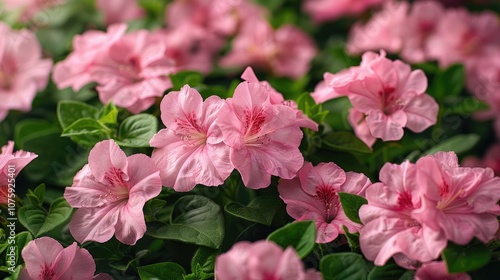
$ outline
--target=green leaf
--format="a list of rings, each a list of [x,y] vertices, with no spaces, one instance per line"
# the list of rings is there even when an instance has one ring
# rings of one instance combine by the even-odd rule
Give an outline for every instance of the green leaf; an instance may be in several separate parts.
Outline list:
[[[404,276],[407,271],[407,270],[402,268],[395,263],[395,262],[391,260],[391,261],[387,262],[384,266],[374,266],[372,270],[369,272],[368,276],[368,280],[386,280],[401,279],[405,279],[406,276]]]
[[[26,196],[27,196],[31,203],[31,204],[36,205],[41,205],[43,201],[45,194],[45,184],[41,183],[34,191],[28,188],[28,192]]]
[[[57,111],[57,117],[62,128],[64,129],[78,120],[84,118],[90,118],[95,119],[98,114],[98,109],[85,103],[76,101],[70,101],[67,100],[58,102]]]
[[[468,116],[473,113],[481,111],[485,111],[488,110],[489,106],[488,104],[484,102],[473,97],[466,97],[468,98],[464,98],[452,103],[450,107],[445,109],[445,115],[450,113],[451,114],[456,114]]]
[[[480,136],[476,134],[465,134],[463,135],[457,135],[450,138],[440,143],[423,153],[422,157],[426,155],[431,155],[437,152],[442,151],[448,152],[449,151],[453,151],[457,154],[459,154],[467,151],[474,147],[478,142],[480,140]]]
[[[300,222],[295,222],[287,225],[273,232],[268,236],[267,240],[273,241],[280,246],[285,249],[291,245],[297,252],[300,258],[304,258],[314,249],[316,238],[316,227],[314,221],[302,221]]]
[[[196,87],[202,84],[203,80],[203,76],[201,73],[194,71],[183,71],[178,73],[170,75],[171,80],[173,84],[172,90],[180,90],[184,85],[188,85],[191,87]]]
[[[213,276],[214,269],[215,265],[215,259],[218,251],[217,250],[205,247],[199,247],[196,251],[191,261],[191,269],[193,273],[197,276],[197,279],[206,279]]]
[[[430,86],[428,92],[438,100],[441,100],[446,97],[456,96],[460,94],[464,86],[465,75],[464,68],[462,64],[455,64],[457,65],[452,65],[446,69],[441,70],[437,73]]]
[[[118,138],[116,141],[118,145],[126,147],[149,147],[149,141],[157,131],[158,123],[157,118],[152,115],[148,114],[139,114],[128,117],[124,120],[119,127]]]
[[[340,131],[342,132],[332,132],[326,135],[323,139],[323,144],[331,150],[336,151],[343,151],[353,153],[357,153],[368,154],[372,152],[369,147],[353,134],[350,132]]]
[[[173,208],[171,219],[171,224],[167,225],[155,223],[148,226],[148,234],[153,237],[163,239],[175,240],[214,248],[219,248],[223,240],[224,234],[224,218],[220,206],[209,199],[205,197],[196,195],[186,195],[177,200]]]
[[[358,232],[352,233],[350,233],[346,226],[342,225],[343,231],[344,229],[345,234],[344,234],[348,242],[350,248],[352,249],[356,249],[360,247],[359,238],[359,234]]]
[[[354,253],[336,253],[325,256],[321,259],[320,264],[320,270],[322,273],[325,280],[362,280],[367,279],[368,270],[364,259],[361,255]]]
[[[32,233],[35,237],[39,237],[60,225],[68,221],[72,213],[72,209],[63,197],[60,197],[53,202],[49,211],[39,206],[31,205],[25,205],[19,209],[18,216],[20,223]]]
[[[443,258],[447,266],[449,273],[457,273],[466,272],[478,269],[488,264],[491,258],[491,253],[485,244],[478,242],[473,241],[471,244],[463,246],[458,245],[448,241],[448,245],[442,254],[442,258]]]
[[[347,217],[352,221],[357,223],[362,224],[362,223],[359,217],[359,210],[361,206],[368,203],[366,199],[363,197],[353,194],[341,192],[338,193],[342,207]]]
[[[141,280],[150,280],[154,279],[171,280],[176,280],[183,279],[183,276],[185,273],[184,269],[179,265],[175,263],[171,262],[160,262],[162,263],[157,263],[145,266],[141,266],[137,268],[138,273]]]
[[[64,129],[61,135],[63,137],[75,136],[91,134],[98,135],[102,134],[107,135],[109,128],[108,128],[97,120],[90,118],[83,118],[76,121]]]
[[[225,211],[234,216],[250,221],[263,224],[269,226],[272,222],[278,208],[280,204],[281,200],[276,197],[272,196],[258,196],[251,201],[246,207],[238,203],[234,202],[229,203],[225,207]]]
[[[157,213],[166,205],[167,201],[161,199],[155,198],[154,198],[145,203],[144,212],[145,216],[150,218],[153,219],[154,219]]]
[[[99,115],[99,122],[103,124],[109,124],[113,125],[117,124],[118,112],[119,112],[117,107],[112,103],[114,102],[110,102],[102,109]]]

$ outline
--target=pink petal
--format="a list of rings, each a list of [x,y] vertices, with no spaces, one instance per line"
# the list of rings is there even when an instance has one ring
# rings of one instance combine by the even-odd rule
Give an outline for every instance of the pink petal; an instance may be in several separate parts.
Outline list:
[[[400,140],[403,136],[404,133],[403,128],[407,123],[407,119],[406,114],[402,111],[397,111],[390,115],[386,115],[381,111],[375,110],[371,110],[368,114],[366,121],[372,135],[377,138],[380,138],[384,141],[391,141]]]
[[[37,280],[39,276],[44,268],[55,262],[59,254],[63,251],[63,247],[60,243],[53,239],[49,237],[41,237],[31,241],[23,248],[22,252],[22,256],[26,264],[27,273],[30,277]]]
[[[81,243],[88,241],[94,241],[102,243],[108,241],[112,237],[115,232],[115,226],[117,223],[120,209],[125,206],[127,202],[120,201],[122,202],[111,203],[102,207],[88,208],[79,208],[74,214],[70,223],[70,231],[75,240]]]
[[[134,196],[138,196],[142,197],[145,201],[149,200],[157,196],[161,192],[162,186],[161,180],[158,169],[155,164],[153,160],[147,156],[143,154],[135,154],[128,157],[128,165],[129,185],[131,186],[129,190],[129,198],[133,198]],[[141,211],[143,206],[140,206]]]
[[[94,260],[91,255],[87,250],[82,248],[78,248],[77,244],[74,242],[73,244],[66,248],[62,250],[58,257],[56,261],[57,265],[55,268],[55,276],[61,277],[58,279],[91,279],[95,271],[96,267]]]
[[[120,206],[118,219],[115,228],[115,234],[117,239],[121,242],[128,245],[134,245],[139,239],[143,237],[146,230],[146,225],[143,212],[142,211],[142,206],[138,209],[133,209],[136,207],[131,199],[128,205],[121,207]],[[145,200],[141,200],[143,206],[144,204]]]
[[[423,131],[432,125],[436,124],[439,106],[435,100],[430,96],[426,94],[421,94],[411,99],[405,107],[404,110],[406,114],[407,120],[406,126],[411,130],[418,133]]]
[[[127,158],[125,154],[116,143],[112,140],[105,140],[96,144],[90,152],[89,157],[89,166],[92,173],[96,180],[103,183],[107,182],[105,178],[107,172],[114,168],[122,171],[126,172],[128,163]],[[124,180],[128,179],[127,173],[123,174]]]
[[[340,192],[340,187],[346,180],[346,174],[340,167],[330,161],[329,163],[320,163],[315,167],[313,167],[312,163],[305,163],[301,170],[299,172],[299,176],[302,188],[308,194],[312,196],[316,195],[316,190],[318,186],[331,186]]]
[[[166,95],[163,99],[160,106],[162,112],[161,117],[164,124],[170,129],[175,130],[173,131],[188,129],[196,129],[190,125],[190,127],[186,126],[193,123],[193,121],[200,120],[203,110],[203,99],[197,90],[186,85],[179,91],[171,92]],[[185,121],[186,125],[183,125]]]

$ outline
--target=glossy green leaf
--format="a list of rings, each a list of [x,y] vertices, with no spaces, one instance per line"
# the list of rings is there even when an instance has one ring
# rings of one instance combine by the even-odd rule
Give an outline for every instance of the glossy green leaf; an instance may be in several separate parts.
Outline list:
[[[342,207],[347,217],[352,221],[357,223],[362,224],[362,223],[359,217],[359,210],[361,206],[368,203],[366,199],[366,198],[353,194],[341,192],[338,193]]]
[[[434,78],[428,90],[429,94],[430,94],[439,100],[446,97],[455,96],[459,95],[464,88],[465,74],[463,65],[459,64],[456,64],[438,72]]]
[[[343,131],[339,132],[332,132],[324,136],[323,141],[324,147],[336,151],[341,151],[353,153],[357,153],[368,154],[372,152],[369,147],[353,134],[350,132],[346,132]]]
[[[117,107],[112,103],[114,102],[110,102],[102,109],[99,115],[99,119],[98,119],[100,123],[105,124],[115,125],[117,123],[118,113],[119,112]]]
[[[363,256],[355,253],[336,253],[325,256],[321,259],[320,264],[320,270],[322,273],[325,280],[362,280],[367,279],[368,271],[367,267],[364,260]]]
[[[82,102],[65,100],[58,103],[57,112],[57,116],[60,123],[63,129],[67,127],[75,122],[80,119],[85,118],[90,118],[95,119],[99,112],[99,110],[94,107]]]
[[[63,197],[60,197],[53,202],[48,211],[42,207],[33,205],[26,205],[20,208],[18,212],[18,216],[20,223],[32,233],[35,237],[39,237],[48,232],[63,224],[69,220],[72,214],[72,209]]]
[[[212,248],[219,248],[222,242],[224,235],[224,218],[220,206],[209,199],[205,197],[196,195],[187,195],[182,197],[175,203],[171,218],[171,224],[167,225],[159,223],[149,224],[147,234],[156,238],[174,240],[205,246]]]
[[[450,138],[436,145],[430,149],[424,152],[422,156],[431,155],[437,152],[442,151],[448,152],[452,151],[458,154],[465,152],[473,148],[478,142],[480,140],[480,136],[476,134],[465,134],[463,135],[457,135]]]
[[[151,280],[155,279],[168,280],[178,280],[183,279],[183,276],[185,273],[184,269],[179,265],[175,263],[171,262],[160,262],[162,263],[157,263],[145,266],[141,266],[137,268],[138,273],[141,280]]]
[[[491,258],[491,252],[485,244],[478,242],[473,242],[468,245],[462,246],[449,242],[448,245],[442,254],[442,257],[446,263],[449,273],[456,273],[472,271],[480,268],[488,264]]]
[[[116,141],[118,145],[126,147],[149,147],[149,141],[158,130],[158,123],[157,118],[152,115],[148,114],[139,114],[128,117],[124,120],[119,127],[118,138]]]
[[[368,275],[368,280],[399,280],[406,279],[407,276],[405,276],[407,270],[397,265],[394,261],[391,260],[388,262],[383,266],[374,266]]]
[[[267,239],[274,242],[280,246],[285,249],[290,246],[294,248],[297,252],[300,258],[304,258],[314,249],[316,238],[316,227],[314,221],[302,221],[300,222],[296,222],[286,225],[270,234]]]
[[[258,196],[251,201],[246,207],[238,203],[234,202],[229,203],[225,207],[225,211],[232,215],[246,220],[263,224],[269,226],[272,222],[278,208],[281,202],[277,197],[271,196]]]

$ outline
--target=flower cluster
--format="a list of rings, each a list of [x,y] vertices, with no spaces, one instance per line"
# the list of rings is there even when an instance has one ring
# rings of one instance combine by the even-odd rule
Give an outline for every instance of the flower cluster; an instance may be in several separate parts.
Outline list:
[[[47,86],[48,80],[52,65],[51,59],[42,59],[42,51],[40,45],[33,32],[26,29],[18,31],[13,30],[8,26],[0,21],[0,101],[0,122],[4,119],[10,110],[19,110],[25,112],[30,111],[33,100],[37,92],[43,89]]]
[[[347,96],[353,106],[349,113],[349,121],[357,136],[371,148],[377,138],[387,141],[400,140],[403,135],[403,128],[407,127],[414,132],[421,132],[436,123],[439,107],[435,100],[429,95],[425,93],[427,86],[427,78],[422,70],[412,70],[410,66],[399,60],[393,61],[387,58],[385,52],[381,51],[380,56],[372,52],[365,52],[360,66],[355,66],[335,74],[325,73],[323,82],[319,83],[315,90],[311,95],[318,104],[340,96]]]
[[[150,145],[155,148],[152,158],[159,168],[163,184],[178,191],[188,191],[194,188],[196,184],[211,186],[220,186],[235,168],[239,171],[246,186],[253,189],[265,188],[269,186],[272,175],[287,179],[292,179],[303,164],[303,157],[298,148],[302,138],[301,125],[317,130],[317,125],[301,113],[291,102],[286,103],[281,94],[277,92],[266,82],[259,82],[249,67],[243,76],[248,80],[236,86],[233,97],[226,100],[213,96],[203,101],[199,92],[185,85],[179,92],[170,92],[164,98],[161,104],[161,117],[166,128],[158,132],[150,141]]]
[[[369,8],[378,6],[387,1],[388,0],[359,0],[355,1],[345,0],[306,0],[303,4],[303,10],[310,15],[315,22],[322,22],[336,19],[343,16],[350,15],[352,16],[360,14]]]
[[[500,198],[500,178],[494,176],[493,171],[488,168],[471,168],[458,166],[458,157],[452,152],[439,152],[434,155],[422,157],[414,164],[407,161],[399,165],[386,163],[380,171],[380,182],[368,187],[365,194],[369,204],[361,206],[359,214],[364,226],[360,231],[360,243],[363,254],[377,265],[383,265],[392,257],[401,265],[410,269],[437,259],[447,245],[448,241],[461,245],[468,244],[474,238],[486,243],[493,239],[499,227],[497,219],[500,209],[497,203]]]

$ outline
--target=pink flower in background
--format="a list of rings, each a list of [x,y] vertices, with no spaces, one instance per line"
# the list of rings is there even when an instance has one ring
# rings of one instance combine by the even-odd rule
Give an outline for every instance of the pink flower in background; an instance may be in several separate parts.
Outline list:
[[[462,8],[450,9],[445,12],[443,17],[438,22],[435,33],[428,38],[428,49],[430,58],[437,59],[441,67],[446,67],[454,63],[464,63],[469,67],[475,63],[481,56],[489,56],[492,51],[500,47],[500,37],[493,35],[500,33],[500,22],[497,15],[491,12],[484,12],[477,14],[472,14],[468,11]]]
[[[25,112],[30,111],[32,102],[37,92],[44,89],[47,85],[52,65],[51,59],[42,59],[42,51],[39,43],[33,32],[26,29],[15,31],[8,26],[0,22],[0,122],[7,116],[9,110],[19,110]]]
[[[206,30],[198,26],[188,23],[182,25],[157,31],[152,32],[152,36],[154,36],[156,40],[161,41],[165,44],[166,48],[164,55],[173,61],[176,72],[187,70],[198,71],[207,74],[211,72],[213,65],[213,55],[218,52],[223,45],[224,41],[211,33],[206,32]]]
[[[487,168],[485,167],[491,168],[494,172],[496,176],[500,176],[500,144],[498,143],[488,148],[483,158],[479,159],[475,157],[469,157],[465,158],[462,162],[462,166],[467,167],[478,167]]]
[[[315,131],[318,131],[318,124],[306,116],[302,111],[298,109],[296,102],[292,100],[286,100],[285,102],[283,95],[275,90],[267,81],[259,81],[251,67],[247,67],[243,73],[241,77],[243,80],[252,83],[259,83],[268,90],[270,97],[270,104],[282,104],[290,107],[296,110],[297,122],[297,126],[308,128]]]
[[[219,61],[223,67],[242,67],[250,65],[254,67],[268,70],[279,76],[285,76],[293,78],[300,78],[309,70],[310,64],[316,53],[316,49],[313,42],[306,33],[295,27],[290,25],[281,26],[277,31],[273,30],[269,23],[263,19],[246,23],[234,40],[231,51]]]
[[[89,252],[83,248],[79,248],[75,242],[68,247],[64,248],[58,241],[49,237],[41,237],[31,241],[22,249],[22,256],[25,262],[25,268],[20,271],[19,280],[35,280],[58,279],[93,279],[110,280],[113,278],[107,274],[100,274],[93,276],[96,269],[94,260]]]
[[[235,280],[258,279],[289,280],[321,280],[322,276],[319,272],[312,270],[305,270],[303,264],[294,249],[290,247],[283,251],[283,249],[274,243],[269,241],[259,241],[252,243],[243,241],[236,244],[227,252],[216,257],[215,266],[215,277],[219,280]]]
[[[231,162],[240,173],[245,186],[254,189],[269,187],[271,175],[278,176],[290,180],[303,165],[303,157],[298,148],[302,138],[302,133],[297,123],[296,111],[288,106],[277,104],[271,104],[269,90],[259,83],[242,82],[236,87],[233,98],[226,99],[226,104],[220,109],[217,123],[222,131],[225,143],[231,147],[230,156]]]
[[[224,37],[236,34],[240,26],[247,22],[251,22],[255,20],[263,20],[266,10],[248,0],[187,0],[185,1],[174,1],[167,6],[165,15],[166,21],[168,27],[177,27],[187,23],[203,29],[209,33]]]
[[[145,11],[139,6],[138,0],[96,0],[96,5],[99,10],[103,13],[104,17],[104,21],[107,25],[124,22],[131,20],[138,19],[145,17],[146,15]]]
[[[330,20],[334,20],[340,17],[348,15],[350,16],[359,14],[372,7],[380,5],[387,0],[358,0],[354,1],[348,0],[306,0],[303,5],[303,10],[310,15],[315,22],[322,22]]]
[[[101,102],[105,104],[111,101],[117,106],[126,108],[131,112],[135,114],[142,112],[151,106],[158,98],[163,96],[164,92],[172,86],[169,75],[175,72],[175,65],[174,61],[164,55],[168,47],[164,41],[158,40],[146,30],[140,30],[125,35],[112,44],[106,51],[101,52],[96,56],[92,66],[89,70],[90,74],[90,78],[98,84],[97,89]]]
[[[1,148],[0,159],[0,204],[8,204],[8,189],[9,179],[13,178],[9,175],[13,173],[8,171],[13,169],[14,179],[19,173],[19,172],[33,160],[39,156],[31,152],[26,152],[22,150],[19,150],[15,152],[13,151],[14,147],[14,142],[9,140],[7,144]]]
[[[407,161],[399,165],[386,163],[380,171],[380,183],[376,183],[366,189],[366,198],[369,202],[361,207],[359,213],[360,218],[364,225],[360,232],[360,244],[362,252],[367,259],[374,261],[375,265],[382,266],[393,256],[403,254],[406,258],[420,262],[427,262],[436,259],[447,245],[447,241],[443,233],[439,230],[434,230],[426,224],[428,220],[420,221],[414,217],[415,211],[419,211],[422,207],[420,186],[417,182],[417,169],[415,165]]]
[[[20,21],[24,22],[28,22],[35,16],[46,9],[50,9],[55,6],[64,4],[66,0],[3,0],[3,5],[7,10],[20,12]],[[48,19],[48,16],[44,15],[44,21]]]
[[[417,280],[469,280],[472,278],[467,274],[465,273],[449,274],[445,263],[441,261],[442,262],[432,262],[423,264],[420,268],[416,271],[414,279]]]
[[[106,140],[96,144],[89,154],[89,162],[76,174],[72,186],[65,189],[64,196],[72,208],[79,208],[74,214],[70,223],[70,231],[73,237],[80,243],[88,241],[107,242],[114,234],[118,240],[124,244],[133,245],[144,235],[146,228],[143,211],[145,202],[155,197],[161,192],[162,184],[158,169],[150,158],[142,154],[135,154],[128,157],[125,154],[113,140]]]
[[[163,99],[161,106],[161,118],[167,128],[160,131],[150,140],[150,145],[158,149],[153,150],[152,158],[159,168],[163,184],[176,190],[183,192],[192,190],[196,184],[202,184],[206,186],[220,186],[230,174],[234,168],[230,161],[229,154],[229,147],[223,142],[222,133],[215,121],[218,116],[219,110],[225,101],[216,96],[210,96],[204,103],[200,93],[186,85],[180,91],[170,92]]]
[[[59,62],[55,65],[53,73],[53,79],[59,90],[70,86],[75,91],[79,90],[85,85],[93,81],[92,79],[90,70],[94,63],[96,58],[99,54],[104,53],[118,40],[123,37],[128,26],[124,24],[118,24],[109,26],[107,32],[92,30],[87,31],[81,35],[75,36],[73,40],[73,52],[67,56],[65,60]]]
[[[313,167],[312,163],[305,163],[303,167],[299,171],[297,177],[291,180],[280,180],[278,187],[279,195],[287,205],[287,211],[289,215],[298,221],[309,220],[315,221],[317,229],[317,243],[328,243],[336,239],[339,234],[345,234],[343,227],[344,225],[351,233],[358,232],[362,225],[352,222],[345,214],[339,199],[338,192],[345,192],[363,196],[366,188],[371,184],[370,180],[362,174],[351,172],[345,172],[339,167],[333,163],[321,163]]]
[[[461,245],[467,244],[475,237],[486,243],[494,238],[499,226],[497,218],[500,208],[497,203],[500,199],[500,178],[494,176],[493,171],[488,168],[473,168],[459,167],[457,156],[452,152],[440,152],[432,156],[427,156],[418,160],[416,164],[417,168],[416,181],[423,193],[422,200],[422,210],[415,214],[415,218],[425,223],[435,231],[442,231],[447,239]]]
[[[349,109],[348,121],[352,127],[356,136],[361,140],[369,147],[371,148],[376,141],[376,138],[371,134],[370,129],[366,121],[366,115],[357,110],[353,108]]]
[[[401,2],[389,1],[384,6],[382,10],[370,18],[368,22],[364,24],[360,23],[356,23],[352,28],[350,32],[347,44],[346,49],[349,54],[360,54],[366,51],[383,49],[391,53],[395,53],[401,50],[403,46],[403,34],[407,32],[406,23],[408,15],[408,11],[410,6],[408,2]]]
[[[429,0],[414,3],[411,8],[411,10],[406,20],[405,31],[402,35],[404,41],[400,56],[406,61],[412,63],[418,63],[431,60],[429,56],[427,44],[428,39],[435,31],[436,27],[443,16],[444,16],[445,10],[442,4],[438,2]]]

